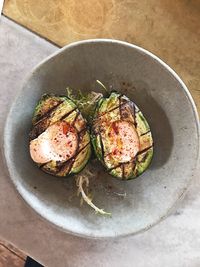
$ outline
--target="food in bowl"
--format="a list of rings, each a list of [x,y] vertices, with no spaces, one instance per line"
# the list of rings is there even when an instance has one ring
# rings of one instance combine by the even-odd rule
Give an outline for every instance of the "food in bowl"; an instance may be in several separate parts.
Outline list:
[[[75,174],[80,172],[85,166],[90,158],[91,152],[90,136],[86,124],[85,120],[75,104],[67,96],[57,96],[50,94],[44,94],[40,100],[35,109],[32,121],[33,126],[30,135],[30,154],[33,161],[37,163],[41,170],[56,176],[67,176],[70,174]]]
[[[129,180],[135,178],[140,175],[146,170],[150,163],[153,155],[153,141],[151,131],[148,123],[139,108],[125,95],[114,92],[108,92],[107,89],[105,95],[94,92],[84,95],[80,91],[78,95],[74,95],[72,91],[68,88],[67,96],[59,96],[51,94],[44,94],[36,106],[32,121],[32,129],[30,133],[30,154],[32,159],[39,167],[43,171],[56,176],[64,177],[73,174],[78,174],[86,165],[90,159],[92,144],[94,149],[93,155],[102,163],[105,169],[109,174],[122,180]],[[84,183],[87,188],[89,184],[89,179],[86,174],[80,174],[76,179],[78,190],[84,200],[97,212],[103,214],[110,214],[95,206],[90,198],[84,191]],[[104,85],[99,82],[105,89]]]
[[[149,125],[139,108],[126,96],[113,92],[106,98],[101,98],[98,102],[97,107],[95,111],[92,128],[92,141],[95,153],[97,157],[105,167],[108,173],[115,177],[124,180],[132,179],[135,178],[144,172],[150,164],[153,154],[153,140]]]

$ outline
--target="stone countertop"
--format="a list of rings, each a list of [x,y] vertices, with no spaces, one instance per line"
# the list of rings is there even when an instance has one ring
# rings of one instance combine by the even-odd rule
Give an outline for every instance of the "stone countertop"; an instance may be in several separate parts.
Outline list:
[[[112,240],[89,240],[72,236],[64,233],[43,221],[36,213],[29,208],[17,193],[7,174],[3,165],[3,160],[1,156],[0,164],[0,237],[12,243],[29,255],[48,267],[76,267],[80,266],[113,267],[130,267],[134,266],[139,267],[196,267],[200,266],[200,193],[200,181],[197,176],[194,179],[185,198],[179,205],[174,213],[166,219],[146,232],[135,236]],[[0,23],[0,102],[1,109],[0,118],[0,132],[2,137],[4,123],[10,104],[20,87],[24,78],[35,65],[58,48],[5,18],[2,17]]]

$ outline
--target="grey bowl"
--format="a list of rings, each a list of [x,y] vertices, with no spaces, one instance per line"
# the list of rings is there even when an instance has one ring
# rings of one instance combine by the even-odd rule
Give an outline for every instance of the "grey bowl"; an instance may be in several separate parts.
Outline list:
[[[166,216],[174,205],[184,193],[194,173],[198,159],[199,141],[198,116],[194,103],[185,85],[173,70],[157,57],[149,52],[134,45],[119,41],[102,39],[83,41],[71,44],[65,47],[46,59],[35,68],[26,80],[22,89],[13,103],[6,122],[4,136],[4,151],[8,169],[11,178],[18,191],[29,205],[45,219],[67,232],[82,236],[100,238],[121,236],[138,233],[149,228]],[[64,95],[66,86],[83,90],[101,90],[94,80],[101,80],[105,85],[128,95],[141,109],[148,120],[151,127],[155,143],[155,151],[153,160],[149,169],[140,177],[131,181],[119,181],[105,174],[100,165],[94,162],[87,167],[95,171],[94,177],[91,181],[91,187],[94,194],[94,203],[112,213],[112,217],[104,217],[97,215],[86,205],[80,207],[79,200],[76,196],[76,185],[73,177],[62,179],[45,174],[37,168],[30,158],[28,148],[28,135],[31,125],[31,120],[34,108],[41,95],[46,92],[51,92]]]

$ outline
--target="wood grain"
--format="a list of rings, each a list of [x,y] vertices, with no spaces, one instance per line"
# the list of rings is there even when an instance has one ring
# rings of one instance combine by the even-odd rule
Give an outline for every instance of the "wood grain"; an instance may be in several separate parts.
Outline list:
[[[20,251],[10,244],[9,244],[6,242],[0,241],[0,267],[23,267],[25,263],[26,257],[27,256]]]
[[[42,36],[50,40],[60,46],[63,46],[71,42],[83,39],[94,38],[112,38],[124,40],[141,46],[151,51],[160,57],[172,67],[181,77],[189,88],[193,96],[200,112],[200,17],[200,0],[159,0],[140,0],[81,0],[77,1],[71,0],[58,0],[54,1],[46,0],[6,0],[3,13],[14,20]]]

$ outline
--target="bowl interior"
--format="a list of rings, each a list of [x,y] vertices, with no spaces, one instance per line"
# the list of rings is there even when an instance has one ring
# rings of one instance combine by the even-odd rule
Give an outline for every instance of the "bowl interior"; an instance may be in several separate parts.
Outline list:
[[[149,53],[137,47],[121,42],[105,40],[96,40],[77,43],[66,47],[36,67],[27,80],[23,88],[13,104],[6,123],[4,148],[8,167],[11,177],[18,190],[25,200],[42,216],[64,230],[76,234],[91,237],[109,237],[136,233],[148,228],[165,216],[176,201],[181,197],[191,178],[195,167],[198,151],[198,137],[197,120],[192,102],[186,91],[184,86],[171,69]],[[94,197],[94,203],[112,213],[112,218],[97,215],[86,205],[80,206],[80,200],[76,195],[76,185],[73,177],[61,179],[45,174],[37,168],[30,158],[28,146],[28,136],[31,126],[31,120],[36,103],[43,93],[50,93],[65,94],[67,86],[76,90],[91,91],[89,90],[102,91],[101,87],[96,83],[96,79],[100,80],[108,87],[124,93],[132,99],[141,109],[148,121],[152,130],[155,146],[154,158],[148,170],[137,179],[125,182],[117,180],[106,174],[98,162],[93,162],[86,166],[94,171],[94,177],[90,182],[92,193]]]

